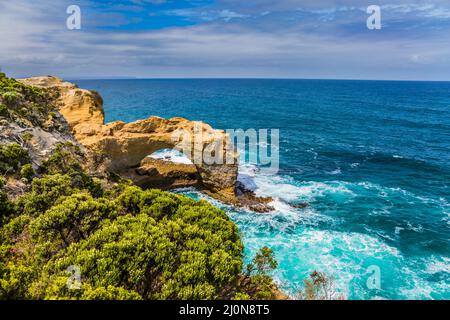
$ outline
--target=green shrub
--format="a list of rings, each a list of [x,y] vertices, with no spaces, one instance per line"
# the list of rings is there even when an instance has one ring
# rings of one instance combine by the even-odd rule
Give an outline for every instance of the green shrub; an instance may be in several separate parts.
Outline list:
[[[250,296],[247,293],[239,292],[238,293],[237,292],[233,298],[233,300],[250,300]]]
[[[252,263],[247,266],[247,270],[248,274],[252,274],[254,271],[258,275],[266,275],[270,274],[273,270],[277,268],[278,264],[274,257],[273,250],[266,246],[259,250],[252,262]]]
[[[0,227],[4,224],[11,215],[13,211],[13,204],[9,201],[6,193],[3,189],[5,184],[3,177],[0,177]],[[0,235],[0,239],[1,241],[1,237]]]
[[[19,198],[16,202],[19,211],[31,216],[37,216],[43,213],[49,209],[62,197],[70,195],[80,190],[73,187],[71,178],[67,175],[51,175],[33,179],[31,186],[31,191]]]
[[[31,164],[27,164],[23,165],[20,171],[20,173],[21,177],[29,181],[31,181],[35,175],[35,172]]]
[[[277,263],[274,257],[273,250],[265,246],[259,250],[250,264],[247,265],[247,277],[244,283],[246,290],[251,296],[253,298],[259,300],[268,300],[274,298],[274,294],[277,289],[270,275],[277,267]]]
[[[0,116],[5,117],[9,116],[9,114],[7,106],[3,104],[0,104]]]
[[[31,162],[28,152],[16,143],[5,145],[0,145],[0,173],[4,174],[9,173],[14,173],[18,171],[22,166]]]
[[[23,133],[21,137],[24,140],[22,141],[29,142],[33,137],[33,136],[30,132],[26,132],[24,133]]]
[[[82,173],[83,171],[81,164],[84,159],[79,147],[69,142],[65,143],[61,143],[57,144],[50,157],[41,165],[41,169],[48,174],[68,174],[76,172],[77,173]]]
[[[6,92],[2,94],[3,101],[9,106],[13,107],[17,107],[19,104],[21,99],[23,98],[19,93],[15,92]]]
[[[252,295],[246,293],[245,288],[241,286],[243,247],[235,225],[224,212],[203,201],[195,201],[187,197],[157,190],[145,190],[124,184],[118,187],[118,191],[103,194],[114,198],[93,197],[88,187],[79,184],[71,175],[56,174],[34,179],[30,191],[15,202],[19,215],[2,228],[1,237],[7,239],[3,243],[10,246],[1,271],[2,290],[0,298],[41,299],[195,299],[240,298],[257,297],[257,292],[262,291],[256,284],[252,288]],[[82,277],[81,290],[68,290],[66,284],[68,277],[67,269],[72,266],[79,266]]]
[[[42,127],[49,117],[49,112],[54,112],[56,109],[56,105],[57,91],[47,89],[43,89],[23,84],[11,78],[4,77],[0,77],[0,99],[6,108],[0,108],[0,116],[10,116],[19,122],[24,123],[31,122],[31,124]],[[3,115],[1,112],[3,109]]]
[[[113,203],[106,199],[94,199],[88,194],[79,193],[62,198],[59,204],[55,205],[45,212],[39,215],[30,225],[31,235],[35,237],[37,241],[41,238],[46,242],[63,243],[66,247],[71,243],[86,239],[98,226],[103,219],[112,218],[117,216]]]

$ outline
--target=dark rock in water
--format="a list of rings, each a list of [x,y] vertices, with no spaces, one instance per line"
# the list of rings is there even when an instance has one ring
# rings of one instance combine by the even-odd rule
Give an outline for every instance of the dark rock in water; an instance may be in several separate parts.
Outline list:
[[[242,183],[238,181],[236,185],[236,193],[238,201],[237,205],[240,207],[245,207],[252,211],[260,213],[265,213],[270,212],[276,209],[268,203],[273,202],[273,198],[269,197],[259,197],[252,191],[246,188]]]
[[[302,209],[309,207],[309,204],[307,203],[294,203],[296,204],[291,204],[290,203],[291,207],[295,208]]]
[[[247,192],[251,192],[251,190],[247,189],[243,183],[237,180],[235,189],[237,197],[238,196],[241,196]]]

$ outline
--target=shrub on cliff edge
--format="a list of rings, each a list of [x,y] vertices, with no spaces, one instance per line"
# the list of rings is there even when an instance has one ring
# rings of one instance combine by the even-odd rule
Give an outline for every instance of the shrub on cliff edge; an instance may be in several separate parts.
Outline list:
[[[9,174],[17,172],[22,166],[31,162],[28,152],[16,143],[11,143],[13,144],[0,145],[0,173],[5,174]]]
[[[125,186],[111,198],[112,193],[105,193],[105,197],[93,197],[87,186],[74,182],[69,175],[56,174],[33,179],[31,191],[14,202],[18,213],[9,219],[0,232],[2,241],[0,253],[3,263],[0,270],[0,298],[23,299],[218,299],[265,297],[256,293],[261,289],[254,287],[248,294],[241,280],[243,247],[236,226],[223,211],[214,207],[205,201],[195,201],[187,197],[157,190],[145,190],[132,186]],[[67,271],[74,266],[80,269],[80,289],[70,290],[67,285],[70,275]]]

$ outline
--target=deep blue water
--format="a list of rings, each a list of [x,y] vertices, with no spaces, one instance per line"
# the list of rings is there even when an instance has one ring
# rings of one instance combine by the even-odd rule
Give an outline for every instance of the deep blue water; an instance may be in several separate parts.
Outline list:
[[[450,83],[421,82],[291,80],[85,80],[76,82],[82,87],[99,91],[105,99],[106,121],[132,121],[154,115],[165,117],[179,116],[208,123],[217,128],[269,128],[280,128],[280,172],[276,175],[267,175],[256,172],[257,164],[242,165],[242,177],[251,178],[258,188],[256,193],[275,197],[277,211],[269,214],[257,214],[224,207],[239,227],[244,239],[247,261],[261,246],[268,245],[274,249],[279,266],[275,276],[285,290],[294,293],[302,284],[302,280],[313,270],[323,271],[335,277],[336,286],[350,299],[450,299]],[[381,285],[379,290],[366,286],[371,266],[380,267]],[[307,202],[310,206],[305,209],[292,209],[284,202]],[[184,191],[194,197],[202,196],[192,191]]]

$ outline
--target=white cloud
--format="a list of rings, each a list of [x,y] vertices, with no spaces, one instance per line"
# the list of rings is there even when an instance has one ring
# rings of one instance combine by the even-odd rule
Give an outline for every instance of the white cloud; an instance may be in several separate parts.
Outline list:
[[[236,18],[248,18],[249,16],[250,15],[241,14],[225,9],[227,10],[223,10],[218,13],[218,16],[228,22],[229,21]]]
[[[410,14],[416,14],[420,16],[426,17],[437,18],[441,18],[445,19],[450,18],[450,8],[448,3],[446,7],[436,5],[436,4],[427,3],[417,4],[411,3],[406,4],[389,4],[382,6],[383,10],[391,11],[395,13]]]
[[[381,33],[363,33],[349,35],[307,32],[300,27],[287,29],[273,27],[270,31],[260,30],[252,25],[241,25],[234,23],[219,23],[222,19],[239,20],[244,17],[237,17],[235,12],[223,10],[216,12],[217,21],[201,25],[149,31],[115,31],[84,28],[80,31],[68,31],[65,27],[65,6],[55,8],[53,1],[45,0],[28,5],[28,1],[19,0],[0,4],[0,36],[2,40],[0,47],[0,65],[14,76],[24,76],[42,74],[53,74],[70,78],[86,76],[127,76],[152,77],[207,76],[317,77],[346,78],[414,78],[437,79],[448,78],[450,47],[440,44],[450,40],[448,33],[439,33],[422,38],[416,36],[396,38],[383,37]]]
[[[205,10],[201,9],[178,9],[165,11],[165,14],[171,16],[177,16],[189,18],[194,18],[206,21],[212,21],[220,19],[228,22],[233,19],[241,19],[250,17],[249,15],[237,13],[228,9],[218,10]]]

